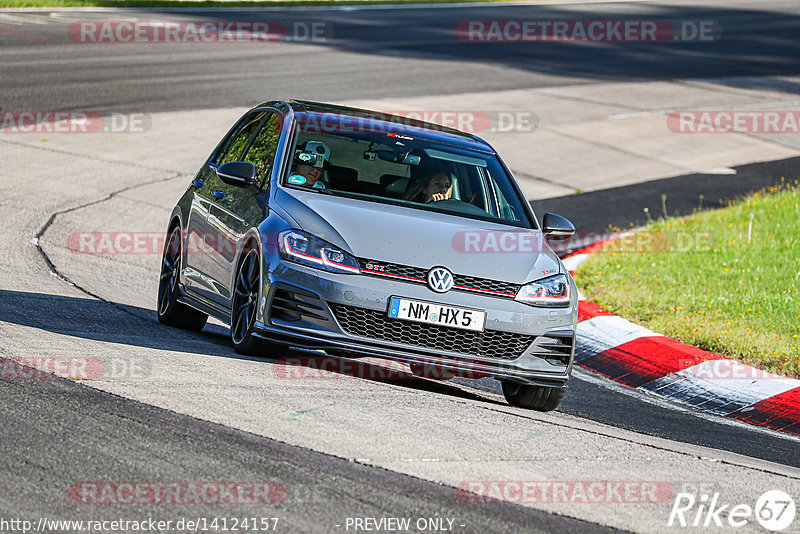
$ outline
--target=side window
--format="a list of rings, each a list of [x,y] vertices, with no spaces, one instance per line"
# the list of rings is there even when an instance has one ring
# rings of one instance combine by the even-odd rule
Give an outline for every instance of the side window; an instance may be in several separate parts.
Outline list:
[[[520,221],[520,217],[509,203],[493,178],[486,173],[496,197],[499,210],[500,211],[499,216],[507,220]]]
[[[263,188],[268,181],[273,165],[281,132],[281,124],[280,117],[274,114],[270,114],[247,151],[246,155],[241,160],[252,163],[256,169],[255,183]]]
[[[258,127],[266,112],[258,112],[252,114],[243,121],[237,133],[233,135],[227,145],[221,150],[216,163],[221,166],[223,164],[235,161],[239,161],[243,151],[247,145],[251,137]]]

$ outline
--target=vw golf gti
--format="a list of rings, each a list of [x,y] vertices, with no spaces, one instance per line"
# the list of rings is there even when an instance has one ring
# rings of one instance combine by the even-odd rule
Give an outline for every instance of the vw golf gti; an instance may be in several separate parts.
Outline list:
[[[168,227],[158,291],[158,318],[164,324],[194,330],[202,329],[209,315],[228,323],[235,351],[278,357],[290,347],[321,350],[338,357],[372,356],[405,362],[419,375],[490,377],[500,380],[505,397],[513,405],[540,410],[556,409],[564,395],[573,362],[577,314],[577,288],[548,242],[571,236],[575,228],[566,218],[547,213],[540,225],[507,166],[491,146],[475,135],[403,117],[320,103],[293,100],[265,102],[245,114],[215,148],[173,210]]]

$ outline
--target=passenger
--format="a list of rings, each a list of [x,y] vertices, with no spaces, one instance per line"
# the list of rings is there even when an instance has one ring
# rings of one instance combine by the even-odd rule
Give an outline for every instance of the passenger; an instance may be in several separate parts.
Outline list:
[[[319,179],[328,165],[330,160],[331,152],[330,148],[323,143],[316,141],[308,141],[295,157],[296,167],[294,171],[288,178],[288,183],[295,185],[300,185],[320,189],[325,189],[324,183]]]
[[[451,198],[453,183],[449,173],[441,171],[433,174],[419,182],[411,191],[407,199],[412,201],[426,204]]]

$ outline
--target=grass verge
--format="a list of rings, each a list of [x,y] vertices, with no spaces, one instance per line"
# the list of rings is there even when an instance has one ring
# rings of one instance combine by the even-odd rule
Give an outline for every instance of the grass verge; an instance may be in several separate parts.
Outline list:
[[[623,317],[680,341],[771,372],[800,378],[800,204],[800,189],[782,179],[782,184],[739,200],[722,209],[697,213],[690,218],[661,220],[651,223],[643,232],[608,247],[602,252],[594,255],[577,270],[576,278],[586,298]]]

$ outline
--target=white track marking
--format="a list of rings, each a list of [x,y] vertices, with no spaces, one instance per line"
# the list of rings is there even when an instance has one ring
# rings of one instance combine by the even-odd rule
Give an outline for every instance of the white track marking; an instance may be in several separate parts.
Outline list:
[[[663,337],[662,335],[617,316],[598,316],[578,323],[577,334],[576,361],[602,352],[642,337]]]
[[[725,415],[795,388],[800,387],[800,381],[764,372],[732,360],[723,359],[705,361],[676,373],[658,379],[641,387],[663,397],[721,415]]]

